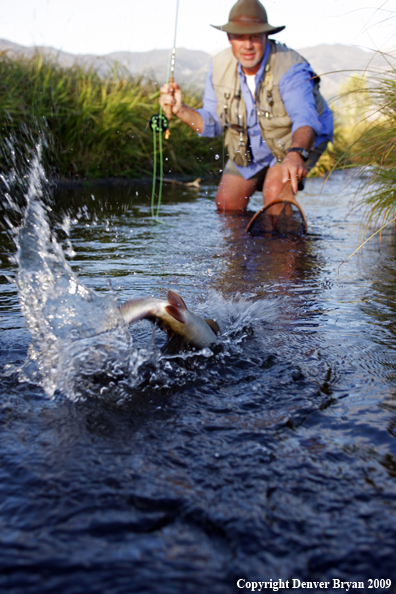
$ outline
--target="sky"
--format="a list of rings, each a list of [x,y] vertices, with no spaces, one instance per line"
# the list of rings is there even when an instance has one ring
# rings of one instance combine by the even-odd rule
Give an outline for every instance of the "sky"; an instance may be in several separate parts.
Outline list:
[[[171,49],[174,41],[177,0],[0,0],[0,38],[26,46],[43,45],[75,54],[86,54],[103,55],[116,51],[129,51],[140,52],[156,49]],[[311,47],[323,43],[329,44],[340,43],[345,45],[384,51],[396,45],[396,0],[263,0],[270,24],[275,26],[286,25],[286,29],[275,37],[293,48]],[[228,14],[235,0],[179,0],[178,21],[176,33],[176,47],[206,51],[213,54],[227,46],[226,34],[212,28],[210,24],[223,25],[228,21]]]

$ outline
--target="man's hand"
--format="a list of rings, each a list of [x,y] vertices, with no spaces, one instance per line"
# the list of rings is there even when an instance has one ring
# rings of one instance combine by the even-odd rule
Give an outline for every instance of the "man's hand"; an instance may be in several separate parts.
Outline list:
[[[287,154],[282,163],[282,183],[285,183],[290,180],[293,193],[296,194],[298,190],[298,183],[307,176],[308,170],[305,161],[298,152],[291,152]],[[314,145],[315,139],[315,132],[310,126],[302,126],[293,132],[291,147],[300,147],[304,148],[309,152]]]
[[[203,132],[204,124],[201,115],[195,110],[183,104],[183,94],[177,83],[172,83],[164,84],[161,88],[159,102],[163,109],[165,115],[169,120],[172,114],[176,115],[179,119],[185,123],[196,132],[201,133]]]
[[[308,172],[305,162],[299,153],[295,152],[291,152],[287,154],[282,163],[282,183],[285,183],[290,180],[292,189],[294,194],[296,194],[298,190],[298,184],[301,180],[307,176]]]
[[[177,115],[181,108],[183,103],[183,96],[182,92],[177,83],[173,82],[174,83],[168,83],[163,85],[160,90],[160,95],[159,102],[164,111],[167,116],[173,114]]]

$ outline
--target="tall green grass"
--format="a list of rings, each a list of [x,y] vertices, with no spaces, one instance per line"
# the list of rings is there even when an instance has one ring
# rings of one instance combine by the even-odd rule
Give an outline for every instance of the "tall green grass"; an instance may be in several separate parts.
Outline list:
[[[0,111],[2,140],[12,137],[15,150],[22,153],[43,134],[48,141],[44,152],[45,164],[51,174],[68,178],[130,177],[137,178],[148,177],[152,174],[153,162],[153,138],[148,122],[151,115],[158,112],[158,89],[155,82],[132,77],[120,68],[115,68],[105,77],[101,77],[94,70],[76,66],[64,68],[37,53],[30,59],[11,59],[4,52],[0,57]],[[215,154],[221,151],[221,138],[211,140],[198,138],[195,133],[174,118],[171,123],[171,139],[164,143],[165,174],[187,174],[196,176],[211,172],[218,173],[218,164],[215,159]],[[189,93],[185,100],[195,107],[200,106],[200,99],[197,94]]]
[[[314,174],[325,174],[338,168],[356,168],[355,176],[362,180],[359,186],[356,204],[363,207],[368,224],[384,224],[396,216],[396,71],[389,68],[389,72],[375,72],[365,76],[352,76],[340,89],[339,95],[333,109],[335,116],[335,124],[334,143],[320,160]]]
[[[361,186],[362,195],[361,204],[365,206],[367,217],[369,222],[384,224],[396,216],[396,71],[391,71],[381,76],[375,86],[369,89],[368,96],[371,108],[371,119],[358,140],[357,146],[351,146],[351,153],[354,164],[361,168],[362,172],[366,174],[365,179]]]
[[[360,151],[360,139],[370,126],[370,113],[369,88],[366,76],[360,75],[352,75],[346,82],[340,85],[339,94],[333,101],[331,105],[334,119],[334,128],[333,143],[330,143],[327,150],[320,159],[315,167],[310,173],[310,177],[324,176],[336,169],[344,169],[356,167],[356,157]]]

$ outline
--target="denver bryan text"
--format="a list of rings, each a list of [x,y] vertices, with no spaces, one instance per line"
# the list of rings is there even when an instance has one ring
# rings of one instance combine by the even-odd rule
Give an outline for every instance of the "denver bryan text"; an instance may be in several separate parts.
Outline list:
[[[342,581],[338,579],[333,579],[330,581],[302,581],[298,579],[281,580],[257,581],[248,581],[244,579],[238,579],[237,584],[238,588],[244,588],[253,592],[260,592],[266,589],[271,589],[275,592],[281,589],[326,589],[330,588],[344,590],[347,592],[352,589],[364,589],[364,583],[361,581]]]

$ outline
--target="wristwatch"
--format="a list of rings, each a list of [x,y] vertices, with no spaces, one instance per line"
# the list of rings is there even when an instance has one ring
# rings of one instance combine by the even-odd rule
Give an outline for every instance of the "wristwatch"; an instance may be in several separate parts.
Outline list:
[[[302,158],[305,162],[308,160],[309,154],[307,150],[303,148],[299,147],[293,147],[288,150],[288,154],[290,152],[297,152]]]

